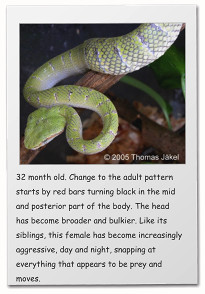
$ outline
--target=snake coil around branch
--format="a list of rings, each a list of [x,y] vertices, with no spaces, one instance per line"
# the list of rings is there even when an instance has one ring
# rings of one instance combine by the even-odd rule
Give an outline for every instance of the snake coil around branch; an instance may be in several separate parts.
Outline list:
[[[117,112],[113,104],[106,96],[99,92],[89,88],[71,85],[67,85],[54,87],[56,83],[69,76],[85,72],[89,69],[106,74],[119,75],[133,72],[151,63],[164,54],[177,38],[183,23],[150,23],[148,24],[142,24],[135,30],[123,36],[111,38],[95,38],[87,40],[82,44],[57,56],[50,60],[40,67],[30,76],[25,85],[23,92],[26,101],[38,109],[29,115],[25,132],[25,137],[24,144],[27,149],[37,149],[46,144],[66,129],[66,136],[68,144],[76,151],[86,154],[94,154],[100,152],[109,146],[116,136],[118,128],[118,117]],[[84,140],[82,134],[82,125],[80,117],[73,107],[84,108],[92,110],[99,114],[103,122],[103,128],[100,134],[95,138],[91,140]]]

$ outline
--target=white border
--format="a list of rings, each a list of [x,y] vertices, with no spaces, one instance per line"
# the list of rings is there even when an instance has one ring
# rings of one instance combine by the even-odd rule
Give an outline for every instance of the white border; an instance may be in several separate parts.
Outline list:
[[[172,287],[169,290],[166,286],[166,293],[172,293],[170,292],[174,290],[176,293],[179,289],[180,294],[181,293],[185,290],[187,294],[188,293],[198,292],[203,293],[204,287],[203,285],[197,288],[195,287],[191,287],[184,289],[184,288],[184,286],[182,290],[181,286],[178,290],[176,290],[177,287]],[[149,287],[146,292],[152,292],[152,293],[156,291],[158,293],[161,291],[165,292],[164,291],[163,287],[153,287],[155,288]],[[112,287],[112,293],[119,293],[124,292],[125,288],[119,289]],[[78,289],[79,292],[88,293],[92,293],[90,292],[95,291],[96,293],[96,289],[92,288],[87,288],[87,290],[85,290],[85,289],[81,291]],[[11,289],[9,289],[4,286],[0,288],[5,291],[7,292],[5,293],[10,292]],[[136,289],[125,289],[130,293],[136,291]],[[104,292],[104,289],[101,289],[101,290],[98,288],[97,292],[100,293]],[[21,291],[22,293],[22,288],[20,289],[13,290],[15,291],[15,293]],[[2,271],[3,276],[5,277],[5,266]],[[49,293],[53,291],[56,291],[56,288],[52,289],[49,289]],[[4,220],[5,213],[5,209],[4,212],[2,215],[3,216],[2,220]],[[42,3],[42,1],[35,1],[36,5],[38,3]],[[76,291],[73,291],[69,289],[70,293],[74,293]],[[4,128],[2,132],[5,136],[5,130]],[[22,4],[27,4],[27,1],[20,1],[25,3]],[[3,110],[3,116],[5,119],[5,113]],[[52,4],[52,1],[48,1],[46,2]],[[24,289],[28,292],[30,292],[30,290],[28,289]],[[63,292],[65,290],[67,293],[67,289],[62,289]],[[5,159],[1,161],[5,163]],[[166,1],[162,1],[163,4]],[[5,261],[5,258],[3,258],[0,260],[4,259]],[[5,256],[3,253],[3,257]],[[39,294],[39,290],[40,290],[39,288],[38,292]],[[141,292],[139,288],[138,291],[140,291]],[[184,2],[187,3],[188,1]],[[107,286],[106,291],[108,288]],[[119,0],[118,3],[120,3]],[[0,177],[3,178],[3,177],[4,176]],[[3,279],[4,281],[6,280],[4,279]],[[10,2],[12,1],[7,1]],[[4,13],[4,8],[3,11]],[[175,290],[173,289],[174,288],[175,288]]]

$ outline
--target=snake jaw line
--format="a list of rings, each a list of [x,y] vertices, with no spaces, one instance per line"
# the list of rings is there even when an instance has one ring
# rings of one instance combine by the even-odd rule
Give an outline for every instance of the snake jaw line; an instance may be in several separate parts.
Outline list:
[[[56,137],[62,133],[63,133],[64,129],[63,130],[59,132],[52,135],[43,141],[41,146],[43,146],[47,144],[51,141]]]
[[[62,133],[63,133],[64,129],[63,130],[59,132],[54,134],[47,138],[43,141],[37,146],[32,148],[28,148],[26,149],[36,150],[44,146],[50,142],[56,137]]]

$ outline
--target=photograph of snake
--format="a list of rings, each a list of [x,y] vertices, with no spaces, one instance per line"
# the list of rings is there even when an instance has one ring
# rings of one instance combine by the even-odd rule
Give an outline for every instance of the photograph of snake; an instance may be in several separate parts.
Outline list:
[[[57,164],[70,163],[74,164],[159,163],[185,163],[185,23],[146,23],[142,24],[20,24],[20,109],[21,113],[20,130],[21,134],[20,159],[20,164]]]

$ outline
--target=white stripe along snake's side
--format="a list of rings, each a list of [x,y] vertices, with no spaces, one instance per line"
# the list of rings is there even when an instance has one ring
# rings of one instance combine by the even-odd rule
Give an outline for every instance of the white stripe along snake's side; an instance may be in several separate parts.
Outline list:
[[[68,143],[74,150],[86,154],[92,154],[100,152],[109,146],[117,134],[118,126],[118,116],[115,108],[111,101],[104,95],[94,90],[88,88],[76,86],[63,86],[53,87],[56,83],[69,76],[85,72],[89,69],[107,74],[118,75],[133,72],[149,64],[164,54],[176,39],[180,31],[182,23],[165,23],[155,24],[143,24],[133,31],[123,36],[112,38],[96,38],[87,40],[82,44],[54,58],[47,62],[39,68],[30,76],[25,85],[23,93],[26,101],[38,109],[29,115],[27,125],[25,132],[25,147],[29,149],[36,149],[47,143],[63,131],[66,125],[66,135]],[[83,140],[82,135],[82,124],[79,115],[72,107],[77,107],[90,109],[98,113],[101,117],[103,121],[103,130],[94,140]]]

